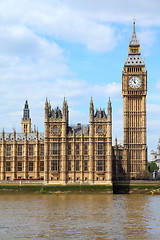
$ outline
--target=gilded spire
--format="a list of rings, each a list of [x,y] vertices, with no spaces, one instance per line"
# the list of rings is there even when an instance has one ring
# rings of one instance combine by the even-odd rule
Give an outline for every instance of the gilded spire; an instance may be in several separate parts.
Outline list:
[[[137,38],[135,27],[135,19],[134,17],[133,24],[133,31],[131,40],[129,44],[130,46],[139,45],[140,45],[140,43]]]

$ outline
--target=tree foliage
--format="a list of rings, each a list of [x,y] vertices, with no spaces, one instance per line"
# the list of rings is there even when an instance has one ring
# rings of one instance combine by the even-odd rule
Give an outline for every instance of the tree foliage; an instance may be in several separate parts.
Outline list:
[[[154,171],[159,169],[159,168],[155,162],[148,162],[148,171],[151,173],[155,172]]]

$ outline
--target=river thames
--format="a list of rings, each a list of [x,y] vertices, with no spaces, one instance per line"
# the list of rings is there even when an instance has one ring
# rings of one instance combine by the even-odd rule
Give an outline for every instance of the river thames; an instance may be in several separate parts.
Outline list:
[[[0,239],[4,240],[7,239],[63,239],[112,239],[116,240],[123,239],[160,239],[160,196],[143,195],[133,194],[128,195],[100,194],[45,194],[47,195],[33,193],[26,194],[18,193],[0,193]]]

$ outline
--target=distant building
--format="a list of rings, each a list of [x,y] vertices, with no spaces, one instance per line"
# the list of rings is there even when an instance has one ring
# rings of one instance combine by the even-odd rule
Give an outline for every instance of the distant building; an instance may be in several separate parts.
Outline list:
[[[151,150],[151,162],[155,162],[159,168],[160,170],[160,138],[157,146],[157,151]]]

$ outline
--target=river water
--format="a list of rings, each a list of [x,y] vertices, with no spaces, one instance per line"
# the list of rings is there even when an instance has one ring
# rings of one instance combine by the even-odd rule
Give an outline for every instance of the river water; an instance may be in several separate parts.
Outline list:
[[[140,195],[133,194],[127,195],[99,194],[47,194],[47,195],[32,193],[28,194],[16,193],[0,193],[0,239],[4,240],[7,239],[11,240],[14,239],[67,239],[95,239],[99,240],[104,239],[112,239],[116,240],[123,239],[152,239],[156,240],[160,239],[160,196]]]

